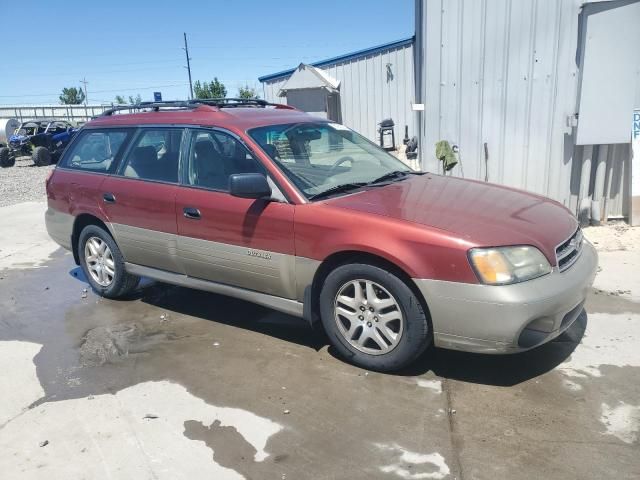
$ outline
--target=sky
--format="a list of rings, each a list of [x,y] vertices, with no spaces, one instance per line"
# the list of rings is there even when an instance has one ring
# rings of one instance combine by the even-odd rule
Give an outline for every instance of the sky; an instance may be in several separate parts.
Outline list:
[[[0,33],[4,47],[4,59],[0,68],[0,104],[60,103],[58,98],[63,87],[81,87],[80,81],[86,78],[89,103],[111,103],[117,95],[125,96],[140,94],[143,100],[153,100],[153,91],[161,91],[164,100],[188,98],[189,91],[182,32],[187,32],[193,80],[209,81],[216,77],[226,85],[229,96],[236,96],[238,87],[246,84],[263,93],[257,77],[297,66],[301,62],[310,63],[334,56],[408,37],[414,34],[414,0],[326,0],[320,1],[260,0],[162,1],[107,1],[21,2],[0,0],[1,17],[6,20],[19,18],[23,21],[3,21]]]

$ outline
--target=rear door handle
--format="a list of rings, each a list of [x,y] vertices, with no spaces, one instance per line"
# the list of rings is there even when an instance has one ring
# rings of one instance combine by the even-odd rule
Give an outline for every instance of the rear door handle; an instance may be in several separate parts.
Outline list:
[[[200,211],[196,208],[190,207],[185,207],[183,210],[184,217],[191,219],[200,219],[201,215]]]
[[[104,193],[103,196],[103,201],[107,203],[115,203],[116,201],[116,200],[115,196],[111,193]]]

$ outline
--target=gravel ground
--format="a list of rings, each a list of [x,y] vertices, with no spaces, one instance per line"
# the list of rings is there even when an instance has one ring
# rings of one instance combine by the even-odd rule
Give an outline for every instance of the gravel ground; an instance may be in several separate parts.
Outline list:
[[[625,250],[640,251],[640,228],[634,228],[630,226],[622,221],[615,221],[599,227],[588,227],[583,230],[586,236],[596,247],[600,252]]]
[[[18,157],[14,167],[0,169],[0,207],[6,206],[28,201],[34,201],[45,200],[45,180],[49,172],[55,166],[41,167],[35,167],[30,157]]]

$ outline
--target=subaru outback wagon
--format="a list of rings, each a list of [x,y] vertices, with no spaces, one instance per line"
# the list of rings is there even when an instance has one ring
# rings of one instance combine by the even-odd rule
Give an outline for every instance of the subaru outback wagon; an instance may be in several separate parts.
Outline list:
[[[596,271],[597,255],[591,244],[584,239],[574,216],[562,205],[547,198],[501,186],[411,170],[406,165],[350,129],[284,105],[226,99],[222,100],[140,104],[134,114],[115,109],[87,123],[73,140],[47,182],[48,206],[46,222],[50,237],[71,251],[96,293],[109,298],[124,297],[136,288],[141,277],[241,298],[322,325],[335,349],[346,359],[363,367],[383,371],[401,368],[416,359],[429,345],[474,352],[509,353],[533,348],[558,336],[578,318]]]

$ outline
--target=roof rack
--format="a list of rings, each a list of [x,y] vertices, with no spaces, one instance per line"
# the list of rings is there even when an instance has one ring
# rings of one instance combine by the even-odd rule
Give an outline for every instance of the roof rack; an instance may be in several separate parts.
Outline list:
[[[261,99],[223,98],[212,98],[210,99],[197,99],[181,101],[156,101],[140,102],[135,104],[115,106],[104,111],[101,116],[110,116],[117,111],[150,109],[154,111],[158,111],[163,108],[172,109],[192,109],[204,105],[220,108],[249,107],[262,108],[271,106],[277,109],[286,109],[295,110],[295,108],[287,105],[281,104],[271,103]]]
[[[276,105],[278,104],[271,104],[265,100],[259,99],[252,99],[236,98],[231,97],[227,98],[196,99],[191,101],[212,106],[225,107],[250,106],[264,107],[267,106]]]

